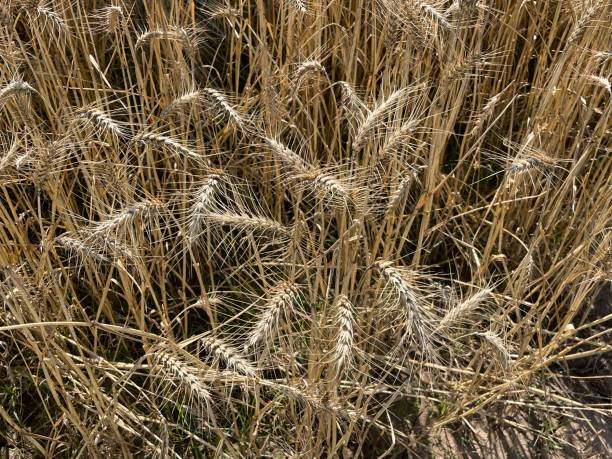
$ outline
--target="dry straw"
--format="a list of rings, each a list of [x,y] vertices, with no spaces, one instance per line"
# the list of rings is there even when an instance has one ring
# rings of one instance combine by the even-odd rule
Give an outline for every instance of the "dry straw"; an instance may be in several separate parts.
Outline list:
[[[457,0],[259,1],[0,0],[0,344],[0,419],[3,440],[15,456],[204,457],[334,457],[440,455],[453,448],[440,433],[463,422],[486,434],[491,416],[516,421],[503,424],[504,435],[522,440],[521,420],[554,412],[561,422],[583,412],[600,422],[607,414],[593,393],[577,394],[559,381],[559,367],[585,391],[605,374],[610,320],[597,299],[610,282],[611,206],[609,0],[543,0],[538,2]],[[566,455],[579,455],[558,432],[529,432],[548,440],[538,447],[563,443]]]

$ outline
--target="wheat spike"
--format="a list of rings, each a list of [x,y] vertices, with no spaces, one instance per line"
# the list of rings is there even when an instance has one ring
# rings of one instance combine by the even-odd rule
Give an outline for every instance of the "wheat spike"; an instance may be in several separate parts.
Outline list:
[[[380,125],[389,115],[391,113],[397,108],[399,103],[405,98],[408,92],[406,89],[398,89],[400,90],[393,91],[385,100],[380,103],[368,114],[360,125],[353,141],[353,148],[357,151],[361,150],[366,144],[368,136],[371,135],[372,131]]]
[[[418,296],[414,290],[410,287],[404,278],[401,271],[393,266],[393,263],[389,261],[376,261],[373,266],[382,276],[387,282],[391,284],[393,288],[398,295],[401,304],[411,315],[415,313],[418,317],[419,301]]]
[[[84,108],[76,111],[76,118],[84,120],[88,123],[92,124],[95,130],[99,133],[107,133],[116,138],[121,139],[125,139],[128,135],[123,126],[106,113],[99,109],[95,108]]]
[[[276,159],[283,164],[299,174],[304,174],[308,172],[308,166],[305,160],[284,144],[272,138],[265,138],[265,142]]]
[[[401,181],[394,193],[389,198],[386,210],[388,214],[400,214],[402,213],[412,186],[419,181],[417,173],[413,171],[409,171]]]
[[[331,175],[313,168],[305,175],[303,188],[306,192],[311,193],[321,202],[336,208],[346,207],[351,201],[350,192],[348,186],[339,179]]]
[[[491,295],[492,291],[489,289],[482,289],[448,311],[439,322],[437,327],[436,332],[440,332],[445,331],[460,323],[474,314]]]
[[[392,262],[388,261],[378,261],[373,264],[374,269],[377,270],[390,287],[392,291],[396,296],[399,301],[400,310],[405,319],[406,333],[402,336],[400,344],[405,342],[407,338],[415,336],[425,355],[433,355],[433,351],[425,324],[424,318],[421,310],[422,306],[418,293],[413,289],[407,279],[407,275],[413,275],[413,273],[394,267]]]
[[[187,235],[190,245],[196,242],[199,238],[202,232],[206,217],[206,213],[212,208],[214,195],[218,190],[221,182],[221,178],[218,174],[213,174],[207,178],[196,194],[194,202],[189,211],[189,220],[187,232]]]
[[[442,13],[432,5],[427,2],[423,1],[416,1],[415,3],[417,8],[420,8],[424,14],[432,18],[441,26],[447,30],[451,30],[452,26],[445,17],[443,13]]]
[[[532,170],[545,171],[551,164],[553,161],[542,156],[542,157],[531,156],[529,157],[518,157],[513,160],[509,165],[507,169],[510,174],[515,175],[527,173]]]
[[[194,91],[189,91],[181,95],[176,98],[165,108],[163,110],[161,114],[163,116],[167,116],[173,113],[189,111],[193,105],[202,101],[202,92],[199,90],[192,90]]]
[[[489,331],[479,334],[487,343],[494,352],[499,363],[504,370],[508,369],[510,361],[510,356],[508,351],[502,339],[495,333],[489,330]]]
[[[112,34],[116,33],[125,26],[126,20],[124,12],[122,7],[117,5],[113,5],[103,8],[99,15],[102,19],[105,33]]]
[[[612,90],[610,81],[606,78],[601,76],[593,75],[589,75],[587,78],[588,80],[596,85],[601,87],[605,89],[608,94],[612,94]]]
[[[216,212],[206,212],[205,219],[211,224],[232,227],[246,231],[269,235],[273,237],[283,237],[290,238],[291,234],[291,230],[278,222],[272,219],[260,216],[256,216],[226,212],[222,213]]]
[[[105,220],[94,224],[91,231],[93,235],[98,236],[120,228],[129,227],[136,218],[144,218],[159,211],[163,205],[160,203],[146,200],[127,207],[115,213]]]
[[[337,330],[335,344],[332,359],[333,364],[337,373],[341,373],[344,368],[351,363],[353,351],[355,345],[354,341],[355,313],[354,308],[349,299],[346,295],[339,295],[334,302],[334,307],[336,312],[335,321],[335,325]]]
[[[98,262],[105,263],[109,261],[108,257],[101,253],[95,250],[85,242],[78,238],[73,237],[67,234],[64,234],[55,239],[57,243],[72,253],[75,253],[83,259],[92,259]]]
[[[282,321],[290,316],[294,309],[294,304],[297,300],[300,293],[299,289],[295,284],[287,283],[283,283],[272,290],[267,301],[264,305],[262,315],[257,319],[254,327],[248,335],[246,342],[246,347],[253,347],[262,342],[267,343],[273,339]]]
[[[159,29],[149,30],[140,34],[137,39],[135,47],[140,48],[149,43],[155,40],[165,40],[178,42],[183,44],[187,48],[191,48],[192,45],[189,33],[185,28],[170,27],[167,29]]]
[[[321,63],[317,60],[311,59],[302,62],[298,67],[295,73],[295,79],[297,82],[297,86],[299,87],[302,81],[310,75],[313,74],[318,74],[322,75],[327,76],[327,72]]]
[[[185,146],[178,141],[170,137],[161,134],[151,133],[141,133],[134,137],[134,141],[140,141],[144,143],[163,146],[174,152],[178,153],[183,156],[199,161],[204,160],[203,156],[198,154],[191,149]]]
[[[470,132],[470,136],[475,136],[481,132],[487,119],[490,117],[498,104],[501,101],[504,94],[509,88],[513,86],[513,82],[505,88],[503,90],[487,100],[486,104],[483,106],[482,110],[475,119],[474,126]]]
[[[589,25],[593,21],[595,17],[603,7],[606,3],[597,1],[597,2],[584,10],[584,12],[575,24],[571,34],[570,35],[567,42],[568,46],[576,44],[580,41]]]
[[[64,19],[56,12],[48,6],[39,5],[36,10],[37,17],[43,18],[44,24],[50,23],[54,31],[61,33],[66,33],[68,28],[66,23]]]
[[[301,14],[307,14],[308,12],[307,5],[305,1],[303,0],[287,0],[292,9],[296,11]]]
[[[340,103],[344,115],[352,125],[360,125],[363,123],[364,119],[370,112],[366,105],[356,93],[353,87],[347,82],[341,81],[337,83],[340,87],[341,93]]]
[[[176,381],[176,384],[184,388],[200,402],[204,402],[208,408],[212,403],[212,398],[207,386],[203,379],[184,362],[178,356],[174,355],[171,351],[162,349],[157,351],[154,356],[155,361],[159,363],[164,372]]]
[[[22,80],[13,80],[1,89],[0,90],[0,104],[4,103],[7,100],[19,94],[23,94],[36,93],[37,91],[28,83]]]
[[[206,351],[218,358],[225,363],[227,367],[239,373],[252,377],[256,375],[255,369],[251,363],[235,349],[222,341],[221,339],[210,336],[201,339],[200,342]]]
[[[228,101],[225,95],[219,91],[212,88],[205,88],[200,91],[205,104],[211,105],[213,110],[217,112],[220,116],[224,118],[235,127],[239,129],[243,129],[245,124],[241,116],[238,112]]]
[[[380,155],[383,159],[387,157],[392,153],[400,152],[403,149],[409,149],[413,146],[407,141],[413,139],[414,135],[417,131],[419,124],[419,120],[409,120],[401,125],[398,129],[394,130],[387,138],[380,150]]]

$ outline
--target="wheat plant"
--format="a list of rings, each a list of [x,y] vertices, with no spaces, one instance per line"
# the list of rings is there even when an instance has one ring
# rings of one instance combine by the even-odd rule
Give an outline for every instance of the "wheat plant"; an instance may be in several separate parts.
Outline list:
[[[575,378],[610,378],[609,310],[590,307],[612,279],[612,161],[610,137],[611,4],[605,0],[429,0],[165,0],[3,0],[0,13],[0,444],[23,457],[439,457],[445,433],[490,426],[519,430],[526,413],[575,420],[589,413],[610,421],[610,392],[579,393],[564,383]],[[575,363],[599,362],[596,372],[575,374]]]

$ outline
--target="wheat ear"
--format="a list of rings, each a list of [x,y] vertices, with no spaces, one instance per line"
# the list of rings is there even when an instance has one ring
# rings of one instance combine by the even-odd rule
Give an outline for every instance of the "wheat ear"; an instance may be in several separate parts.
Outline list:
[[[122,139],[127,137],[127,134],[122,126],[111,117],[100,109],[92,108],[85,109],[81,109],[76,112],[76,118],[86,120],[87,122],[92,124],[97,132],[102,132],[110,134],[114,137]]]
[[[436,332],[443,332],[462,322],[464,320],[474,314],[491,295],[492,291],[489,289],[482,289],[448,311],[440,321],[436,329]]]
[[[354,308],[349,299],[346,295],[339,295],[334,302],[335,314],[335,325],[337,329],[336,338],[332,359],[333,364],[337,373],[341,373],[345,367],[351,363],[354,346],[355,313]]]
[[[253,347],[262,342],[269,343],[274,337],[283,319],[288,318],[292,313],[294,309],[294,304],[297,300],[300,293],[299,289],[295,284],[289,283],[284,283],[271,290],[268,299],[263,307],[263,312],[256,322],[254,327],[248,335],[246,342],[246,347]]]
[[[204,402],[208,409],[212,403],[212,398],[207,386],[202,378],[189,366],[176,355],[174,355],[171,351],[162,349],[156,352],[154,358],[157,363],[159,363],[164,372],[178,382],[179,387],[183,387],[187,392],[193,396],[200,402]]]
[[[402,213],[411,189],[414,183],[419,181],[417,173],[413,171],[409,171],[401,181],[394,193],[389,198],[386,211],[389,214],[400,214]]]
[[[153,133],[141,133],[134,137],[134,140],[148,144],[159,145],[167,148],[171,151],[175,152],[181,155],[195,160],[202,161],[203,157],[191,149],[185,146],[173,138],[164,135]]]
[[[408,337],[415,336],[423,351],[427,355],[431,355],[433,350],[430,345],[430,339],[428,336],[421,310],[421,301],[418,294],[411,286],[406,277],[405,273],[402,269],[394,267],[392,262],[388,261],[377,261],[372,265],[379,273],[391,288],[398,298],[401,312],[405,318],[407,331],[402,337],[400,344],[402,344]]]
[[[200,236],[202,232],[206,217],[206,213],[211,209],[215,193],[218,191],[220,184],[220,176],[216,174],[213,174],[206,179],[201,187],[197,191],[194,202],[189,211],[189,221],[187,231],[187,237],[190,244],[195,243]]]
[[[154,202],[146,200],[127,207],[113,214],[107,219],[95,224],[91,233],[97,236],[108,233],[110,231],[129,224],[137,217],[143,218],[143,217],[159,210],[163,205],[157,202]]]
[[[254,377],[256,373],[255,369],[251,363],[237,350],[220,339],[210,336],[201,339],[200,342],[207,352],[224,362],[230,369],[247,376]]]
[[[200,91],[204,102],[212,107],[212,109],[218,112],[222,117],[226,119],[235,127],[239,129],[243,129],[245,124],[243,118],[238,112],[228,101],[226,96],[219,91],[212,88],[205,88]]]
[[[37,92],[30,84],[22,80],[13,80],[7,84],[7,85],[0,89],[0,105],[12,97],[20,94],[35,93]]]
[[[362,124],[366,116],[369,115],[370,111],[366,105],[356,93],[353,87],[347,82],[341,81],[337,83],[340,87],[341,94],[340,101],[340,105],[342,109],[343,116],[348,120],[352,128],[354,128]]]
[[[43,19],[45,24],[49,23],[53,29],[60,33],[65,33],[68,28],[66,23],[64,19],[56,12],[52,9],[46,6],[39,5],[36,9],[37,16]]]
[[[295,152],[281,142],[271,138],[264,138],[265,142],[275,159],[293,171],[300,174],[304,174],[308,172],[309,168],[305,160]]]
[[[291,236],[291,230],[275,220],[266,217],[249,215],[226,212],[222,213],[218,212],[207,212],[205,215],[206,220],[213,225],[228,226],[247,231],[251,231],[257,233],[270,235],[274,237],[279,236],[287,238]]]
[[[361,150],[365,145],[368,137],[375,128],[379,126],[382,121],[392,112],[405,97],[407,93],[407,89],[399,89],[390,94],[385,100],[380,103],[368,114],[360,125],[353,141],[353,148],[357,151]]]
[[[505,370],[509,367],[510,357],[509,353],[502,339],[495,333],[489,330],[489,331],[479,334],[485,341],[494,352],[497,359],[503,370]]]
[[[165,117],[173,113],[179,112],[183,112],[191,109],[193,105],[202,101],[202,92],[199,90],[195,90],[193,91],[189,91],[177,97],[166,107],[162,111],[161,116]]]

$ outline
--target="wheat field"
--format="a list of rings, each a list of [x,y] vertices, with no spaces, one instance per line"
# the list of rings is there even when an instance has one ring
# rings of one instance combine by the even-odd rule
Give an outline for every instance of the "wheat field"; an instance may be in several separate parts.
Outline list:
[[[592,306],[612,280],[612,163],[611,144],[612,4],[605,0],[166,0],[2,0],[0,10],[0,457],[21,457],[299,458],[446,457],[443,436],[493,427],[530,434],[529,415],[541,420],[534,448],[562,456],[595,457],[595,453],[563,439],[561,426],[593,416],[611,422],[611,387],[591,384],[612,377],[609,309]],[[593,445],[602,432],[592,427]]]

